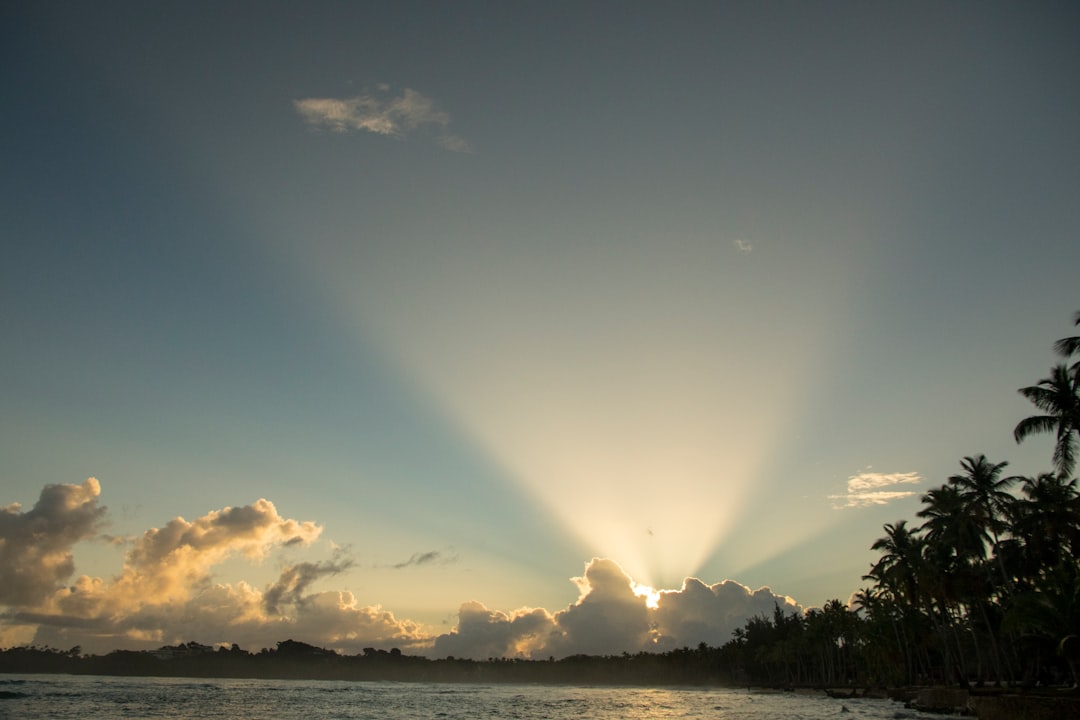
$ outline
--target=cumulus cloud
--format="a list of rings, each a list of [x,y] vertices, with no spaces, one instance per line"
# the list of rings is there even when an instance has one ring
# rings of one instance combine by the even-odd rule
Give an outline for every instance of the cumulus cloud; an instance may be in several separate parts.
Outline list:
[[[317,580],[323,577],[340,574],[352,567],[354,563],[351,559],[343,557],[340,550],[332,560],[324,562],[302,562],[285,568],[277,581],[266,590],[263,597],[264,610],[271,615],[279,615],[279,605],[290,604],[296,608],[306,601],[305,592]]]
[[[37,502],[31,510],[23,513],[18,503],[0,508],[0,604],[11,606],[33,606],[43,601],[74,573],[75,567],[71,550],[74,543],[94,537],[103,519],[107,509],[98,505],[100,486],[96,478],[89,478],[82,485],[66,484],[48,485],[43,489]]]
[[[709,586],[695,578],[687,578],[679,591],[661,591],[655,615],[657,632],[664,644],[677,647],[705,642],[712,645],[721,645],[731,639],[734,630],[745,625],[748,619],[759,616],[771,616],[777,606],[786,613],[796,613],[802,610],[793,598],[773,593],[767,586],[755,590],[734,581],[726,580]]]
[[[584,577],[573,579],[581,594],[578,601],[555,615],[557,630],[550,639],[547,652],[560,656],[579,653],[600,655],[619,653],[628,649],[640,649],[651,645],[649,610],[644,597],[635,593],[632,578],[613,560],[595,558],[587,565]]]
[[[319,579],[346,571],[353,563],[339,551],[330,560],[286,565],[278,579],[261,591],[242,582],[234,584],[211,584],[211,573],[222,561],[235,556],[258,560],[278,548],[314,542],[323,529],[314,523],[281,517],[273,503],[263,498],[249,505],[212,511],[190,522],[179,516],[159,528],[152,528],[131,542],[119,574],[109,580],[82,575],[67,587],[58,586],[75,572],[71,547],[76,541],[92,537],[106,510],[96,505],[101,486],[92,478],[83,485],[47,486],[34,509],[24,514],[14,505],[2,509],[0,552],[3,558],[0,603],[10,608],[3,616],[3,637],[25,637],[26,629],[34,627],[34,641],[59,646],[79,644],[92,651],[151,646],[195,639],[201,642],[268,642],[305,632],[312,641],[327,643],[399,642],[408,646],[425,637],[418,624],[398,620],[378,607],[361,607],[348,592],[309,593],[311,586]]]
[[[33,642],[59,647],[82,646],[87,652],[103,652],[117,648],[144,649],[194,640],[204,644],[236,643],[246,648],[258,650],[288,637],[349,653],[359,653],[365,646],[396,647],[421,652],[430,645],[430,634],[422,624],[394,617],[393,613],[378,606],[363,606],[349,591],[327,591],[301,595],[293,606],[279,605],[275,614],[267,613],[265,592],[242,581],[237,583],[217,583],[204,588],[182,603],[143,603],[130,606],[122,613],[80,617],[68,614],[20,613],[9,619],[15,625],[37,624]]]
[[[32,510],[23,513],[17,505],[0,508],[0,606],[0,645],[31,642],[59,647],[81,645],[86,652],[150,648],[194,640],[203,644],[234,643],[256,650],[288,637],[353,654],[367,647],[397,647],[410,653],[474,658],[602,655],[661,650],[704,642],[720,646],[752,616],[771,615],[777,605],[789,613],[801,610],[795,601],[764,588],[755,591],[730,580],[712,585],[688,577],[681,588],[647,595],[615,561],[596,557],[585,565],[584,575],[570,579],[578,589],[578,599],[557,612],[531,606],[504,613],[473,600],[460,605],[456,628],[440,636],[421,623],[401,618],[378,605],[364,605],[348,590],[317,590],[316,585],[355,566],[340,547],[328,559],[285,564],[277,578],[260,588],[243,581],[214,583],[214,568],[227,559],[237,557],[259,560],[293,545],[314,543],[323,530],[316,523],[283,517],[269,500],[212,511],[191,521],[178,517],[127,542],[121,572],[108,579],[84,575],[68,581],[74,573],[73,544],[95,536],[106,512],[98,503],[100,485],[92,478],[81,485],[48,485]],[[401,568],[453,561],[457,556],[438,551],[419,552],[395,566]],[[867,475],[852,479],[851,488],[868,494],[888,485]]]
[[[184,601],[208,582],[210,570],[230,556],[241,555],[251,559],[261,559],[274,547],[310,543],[318,537],[323,528],[312,522],[302,522],[281,517],[273,503],[264,498],[250,505],[213,511],[191,522],[179,516],[160,528],[153,528],[144,533],[127,553],[122,574],[108,587],[108,595],[100,600],[125,605],[135,601],[159,603]],[[83,601],[72,594],[58,599],[61,604]]]
[[[274,548],[314,541],[322,530],[315,524],[281,517],[272,502],[262,499],[250,505],[213,511],[191,522],[179,516],[161,528],[150,529],[137,539],[127,553],[120,574],[109,580],[86,576],[79,577],[71,586],[58,590],[37,607],[34,618],[45,630],[71,636],[82,630],[94,637],[72,642],[90,647],[108,642],[123,646],[129,641],[158,642],[173,638],[175,629],[200,606],[202,595],[209,589],[212,569],[229,557],[237,555],[259,560]],[[327,568],[318,568],[307,574],[290,567],[295,576],[282,578],[272,588],[282,597],[296,598],[296,587],[304,588]]]
[[[661,591],[656,608],[649,607],[647,597],[635,593],[634,580],[613,560],[596,558],[587,564],[584,576],[572,579],[580,590],[580,599],[554,615],[543,609],[526,608],[509,613],[490,610],[477,601],[462,604],[457,628],[436,638],[431,654],[439,658],[448,655],[481,659],[492,657],[563,657],[575,654],[605,655],[642,651],[656,651],[705,642],[719,646],[731,639],[732,632],[757,615],[771,616],[778,605],[784,612],[796,613],[802,610],[793,599],[764,588],[755,591],[730,580],[709,586],[694,578],[687,578],[680,590]]]
[[[893,501],[915,495],[915,491],[888,489],[904,485],[921,483],[922,479],[917,472],[891,473],[878,473],[867,471],[849,477],[847,483],[847,493],[840,495],[832,495],[828,498],[833,501],[833,507],[838,509],[876,505],[883,505]]]
[[[378,606],[362,606],[352,593],[347,591],[328,591],[315,594],[306,599],[304,609],[286,624],[291,637],[311,638],[310,642],[352,653],[360,652],[364,646],[387,647],[398,647],[405,650],[421,651],[430,645],[430,636],[422,624],[408,620],[396,618],[393,613]]]
[[[438,132],[438,142],[442,147],[455,152],[468,152],[472,149],[466,140],[447,132],[451,117],[439,108],[433,100],[408,87],[398,96],[391,95],[389,86],[379,85],[374,92],[347,98],[309,98],[293,100],[294,107],[304,121],[313,129],[328,129],[339,134],[356,130],[400,138],[415,130],[431,126]]]
[[[479,602],[472,601],[462,604],[459,610],[457,627],[453,632],[439,636],[435,641],[432,654],[437,657],[455,656],[482,659],[490,658],[543,656],[549,639],[555,628],[555,620],[545,609],[524,608],[510,613],[490,610]]]

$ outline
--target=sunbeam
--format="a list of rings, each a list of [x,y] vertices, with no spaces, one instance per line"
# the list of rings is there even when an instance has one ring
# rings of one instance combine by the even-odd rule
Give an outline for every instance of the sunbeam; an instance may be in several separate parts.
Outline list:
[[[473,441],[585,545],[591,553],[616,558],[636,579],[656,587],[675,586],[702,566],[729,533],[755,491],[769,455],[782,440],[808,380],[818,363],[830,316],[818,302],[794,306],[771,297],[769,289],[777,278],[752,282],[744,273],[768,273],[770,268],[741,268],[749,259],[726,244],[639,242],[629,254],[616,245],[561,249],[558,259],[540,242],[489,247],[462,235],[437,247],[370,254],[337,251],[319,254],[317,273],[367,342],[383,345]],[[756,304],[758,314],[752,323],[739,310],[741,301]],[[762,325],[761,312],[776,324]]]

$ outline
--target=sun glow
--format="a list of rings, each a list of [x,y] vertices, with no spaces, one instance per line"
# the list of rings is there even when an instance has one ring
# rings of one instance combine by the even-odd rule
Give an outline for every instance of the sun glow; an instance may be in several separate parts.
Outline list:
[[[647,607],[654,609],[658,608],[659,600],[661,592],[649,586],[640,584],[633,582],[632,587],[633,591],[636,596],[645,598]]]
[[[385,350],[449,418],[456,420],[463,436],[558,519],[592,555],[617,558],[632,576],[655,587],[675,586],[698,571],[733,530],[758,487],[778,438],[784,438],[822,345],[822,314],[815,308],[782,306],[738,274],[721,281],[714,271],[730,266],[730,246],[645,244],[633,252],[552,252],[545,238],[495,246],[471,236],[417,250],[385,244],[369,257],[351,257],[342,247],[318,255],[323,289],[330,289],[365,340]],[[752,321],[735,309],[752,300],[777,326],[765,329],[760,313]]]

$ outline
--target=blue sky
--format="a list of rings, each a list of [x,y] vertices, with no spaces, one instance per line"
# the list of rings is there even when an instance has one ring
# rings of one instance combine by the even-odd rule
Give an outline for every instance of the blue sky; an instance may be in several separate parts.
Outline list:
[[[920,494],[957,471],[961,457],[982,453],[1024,475],[1049,468],[1050,441],[1012,442],[1011,429],[1029,410],[1015,390],[1046,376],[1053,340],[1070,333],[1080,255],[1080,99],[1077,7],[1068,3],[323,3],[33,3],[8,3],[0,23],[1,149],[0,483],[11,529],[48,514],[46,485],[85,505],[58,503],[45,563],[13,529],[5,536],[11,563],[35,559],[57,589],[99,579],[93,593],[4,597],[4,639],[84,640],[63,618],[112,622],[101,645],[184,640],[273,642],[282,621],[326,644],[394,643],[424,649],[456,627],[457,655],[469,652],[464,617],[482,625],[533,607],[563,631],[560,649],[603,647],[566,640],[571,614],[628,582],[677,591],[690,576],[715,589],[726,579],[809,606],[856,591],[883,523],[914,515]],[[133,578],[165,578],[142,554],[174,519],[230,528],[224,508],[248,508],[266,534],[227,537],[183,566],[184,539],[161,557],[191,570],[160,602]],[[217,592],[246,607],[194,628],[159,620],[208,603]],[[265,595],[291,577],[292,607],[272,618]],[[505,652],[545,652],[517,638]]]

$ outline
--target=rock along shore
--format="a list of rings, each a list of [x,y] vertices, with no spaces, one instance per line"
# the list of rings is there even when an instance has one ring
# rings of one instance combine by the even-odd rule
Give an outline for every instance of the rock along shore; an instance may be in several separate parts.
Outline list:
[[[1014,692],[1007,690],[970,690],[950,688],[922,688],[909,691],[906,702],[911,708],[926,712],[973,716],[981,720],[1077,720],[1080,716],[1080,696],[1073,691]]]

